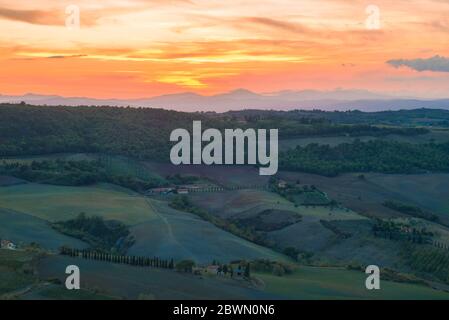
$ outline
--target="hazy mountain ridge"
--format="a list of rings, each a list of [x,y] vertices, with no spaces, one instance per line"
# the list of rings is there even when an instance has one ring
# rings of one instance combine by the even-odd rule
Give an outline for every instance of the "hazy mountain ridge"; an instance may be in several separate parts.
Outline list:
[[[73,106],[84,105],[96,105],[144,107],[160,108],[181,111],[212,111],[221,112],[244,109],[270,109],[283,110],[302,109],[349,110],[358,109],[364,111],[374,111],[425,108],[436,108],[449,109],[449,99],[441,99],[429,100],[406,97],[395,97],[363,90],[344,90],[322,91],[311,90],[295,91],[284,91],[260,94],[243,89],[239,89],[226,93],[209,96],[188,92],[164,95],[149,98],[137,99],[99,99],[84,97],[64,97],[56,95],[48,95],[28,94],[21,96],[14,96],[0,95],[0,103],[19,103],[23,101],[29,104],[40,105],[69,105]]]

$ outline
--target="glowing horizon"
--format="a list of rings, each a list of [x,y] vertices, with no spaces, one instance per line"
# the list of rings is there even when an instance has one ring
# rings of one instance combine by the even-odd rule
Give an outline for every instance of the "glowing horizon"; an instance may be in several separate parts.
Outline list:
[[[421,96],[427,98],[449,97],[449,2],[438,0],[356,1],[336,0],[323,0],[318,4],[311,0],[235,0],[232,4],[213,0],[107,0],[99,1],[77,0],[38,0],[29,3],[0,0],[0,94],[17,95],[29,93],[106,98],[133,99],[188,91],[206,95],[221,93],[243,88],[260,93],[287,90],[332,90],[336,88],[369,90],[375,92]],[[74,4],[80,8],[80,28],[68,29],[66,7]],[[380,15],[380,29],[368,27],[367,20],[373,14],[366,11],[370,5],[378,6]]]

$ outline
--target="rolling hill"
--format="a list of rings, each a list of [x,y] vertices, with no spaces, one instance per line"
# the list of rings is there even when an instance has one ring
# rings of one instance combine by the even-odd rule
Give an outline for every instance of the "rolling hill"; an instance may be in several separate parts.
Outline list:
[[[89,216],[98,215],[106,219],[112,219],[120,221],[128,225],[136,240],[135,244],[131,247],[129,253],[134,255],[157,256],[162,258],[187,259],[193,259],[198,263],[209,263],[214,259],[225,261],[262,258],[278,260],[286,260],[284,256],[239,238],[214,226],[190,214],[174,210],[168,207],[167,203],[143,197],[123,188],[109,185],[99,185],[88,187],[65,187],[35,184],[23,184],[6,187],[0,187],[0,202],[5,211],[0,213],[0,219],[9,222],[0,228],[6,231],[10,234],[15,233],[22,235],[16,237],[18,241],[50,244],[52,249],[61,245],[74,243],[56,232],[47,225],[46,220],[51,222],[72,219],[82,212]],[[39,230],[46,231],[41,234]]]

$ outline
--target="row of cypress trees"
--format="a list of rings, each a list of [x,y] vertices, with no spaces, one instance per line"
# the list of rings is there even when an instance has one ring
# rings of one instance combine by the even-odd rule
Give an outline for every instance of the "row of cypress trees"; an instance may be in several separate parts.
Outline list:
[[[60,254],[69,256],[74,257],[80,257],[84,259],[103,261],[114,263],[131,265],[134,266],[148,267],[170,269],[174,269],[174,260],[172,259],[169,260],[156,257],[151,258],[147,257],[139,256],[132,256],[112,254],[108,253],[91,250],[83,249],[76,249],[64,246],[60,248]]]
[[[449,246],[443,243],[436,241],[434,241],[433,244],[433,246],[440,249],[449,250]]]

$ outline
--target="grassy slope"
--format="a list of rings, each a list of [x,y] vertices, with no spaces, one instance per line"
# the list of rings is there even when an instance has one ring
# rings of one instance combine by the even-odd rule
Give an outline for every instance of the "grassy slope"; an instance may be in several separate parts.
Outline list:
[[[60,154],[37,155],[26,156],[8,157],[3,158],[2,161],[10,162],[29,163],[33,161],[43,161],[47,160],[51,161],[53,160],[62,159],[68,161],[84,161],[82,160],[91,161],[96,160],[98,157],[93,154],[79,153],[58,153]]]
[[[3,158],[2,160],[11,163],[19,163],[30,164],[34,161],[54,161],[60,159],[66,161],[92,161],[101,160],[107,171],[111,174],[119,176],[131,176],[146,180],[160,181],[164,182],[164,178],[147,169],[146,163],[122,156],[110,156],[88,153],[59,153],[57,154],[41,155],[10,157]],[[2,185],[2,177],[0,177],[0,185]]]
[[[440,208],[440,213],[444,213],[445,208],[449,208],[449,174],[430,174],[398,175],[376,174],[364,174],[365,180],[359,179],[357,174],[343,174],[337,177],[331,178],[312,174],[293,172],[280,172],[279,176],[284,179],[292,182],[299,180],[305,184],[312,184],[316,186],[321,190],[327,193],[329,197],[343,204],[344,206],[364,215],[374,216],[383,218],[392,217],[400,217],[404,215],[396,211],[389,209],[382,205],[386,200],[393,200],[411,203],[430,209],[434,209],[436,214]]]
[[[368,291],[365,287],[365,273],[334,268],[322,268],[302,267],[293,275],[279,277],[268,274],[252,274],[258,278],[262,279],[265,284],[264,289],[254,289],[244,283],[227,279],[208,277],[203,278],[171,271],[147,268],[142,268],[57,256],[44,259],[39,266],[39,274],[43,279],[56,277],[63,279],[64,275],[59,271],[69,264],[77,264],[83,271],[83,285],[87,288],[97,288],[104,294],[131,299],[136,299],[142,294],[148,295],[158,299],[271,299],[435,299],[449,299],[449,293],[439,291],[419,285],[381,281],[381,291]]]
[[[193,215],[170,209],[165,202],[148,199],[129,192],[128,190],[108,185],[100,185],[89,187],[67,187],[33,184],[25,184],[0,188],[0,202],[2,206],[8,209],[10,213],[19,212],[9,222],[7,231],[14,230],[25,237],[18,240],[29,242],[33,241],[44,244],[51,243],[51,247],[57,247],[63,244],[74,244],[64,237],[47,229],[42,235],[29,229],[31,223],[36,229],[43,228],[43,220],[54,221],[75,218],[80,212],[84,212],[88,215],[100,215],[108,219],[117,219],[131,226],[131,230],[136,239],[136,243],[130,250],[130,254],[162,257],[180,259],[194,259],[200,263],[208,263],[215,259],[219,259],[223,262],[236,259],[253,259],[258,258],[285,259],[285,257],[270,250],[241,239],[206,222]],[[20,216],[24,213],[37,217],[25,224]],[[54,239],[47,238],[53,234]]]
[[[300,146],[304,147],[312,143],[322,144],[326,144],[331,146],[335,146],[344,143],[351,143],[357,139],[364,142],[379,139],[392,140],[401,142],[416,143],[430,143],[428,142],[443,143],[449,141],[449,131],[441,131],[435,130],[427,134],[414,136],[388,135],[384,137],[378,138],[371,136],[351,137],[347,136],[325,137],[310,137],[286,139],[279,141],[279,146],[281,151],[284,151],[290,148],[295,148],[296,146]]]
[[[95,291],[95,288],[89,288],[89,290],[82,289],[69,291],[62,285],[46,284],[40,287],[35,288],[17,298],[23,300],[89,300],[114,300],[119,298],[115,297]]]
[[[62,245],[68,245],[72,247],[80,248],[87,247],[87,244],[77,239],[66,236],[55,231],[45,220],[23,213],[0,208],[0,238],[8,239],[19,245],[26,244],[33,242],[38,242],[43,247],[53,250],[57,250]]]
[[[209,263],[216,259],[223,262],[239,259],[247,259],[266,258],[274,260],[286,260],[284,256],[262,247],[242,239],[222,230],[192,214],[182,212],[169,208],[165,202],[149,200],[149,204],[153,209],[159,215],[160,219],[137,225],[132,228],[132,232],[137,240],[135,245],[131,247],[129,253],[136,255],[154,255],[162,257],[173,258],[177,260],[189,258],[201,263]]]
[[[299,213],[303,216],[307,216],[325,220],[337,218],[343,220],[364,219],[355,213],[350,211],[338,209],[331,210],[327,207],[323,207],[301,206],[295,207],[294,204],[277,194],[271,192],[260,190],[240,190],[234,191],[213,193],[191,194],[190,196],[195,204],[213,213],[225,218],[231,217],[242,214],[251,216],[267,209],[274,209],[291,211]]]
[[[38,278],[35,272],[39,253],[32,251],[13,251],[0,249],[0,299],[39,300],[53,299],[64,300],[98,300],[111,299],[111,297],[106,295],[102,295],[89,290],[69,291],[61,284],[52,284],[44,281]]]
[[[49,221],[67,220],[76,217],[79,213],[84,212],[89,215],[99,215],[109,219],[115,219],[131,225],[146,221],[154,217],[154,213],[148,207],[144,198],[138,197],[125,189],[105,185],[101,185],[89,187],[72,187],[56,186],[36,184],[26,184],[0,188],[0,203],[2,207],[30,214]]]
[[[17,251],[13,252],[8,250],[0,249],[0,299],[2,299],[2,295],[18,290],[25,288],[34,284],[36,280],[32,275],[28,274],[24,274],[21,270],[27,264],[31,263],[33,256],[28,254],[24,252]]]
[[[266,233],[266,239],[273,244],[282,248],[293,247],[301,251],[314,252],[314,260],[321,265],[347,264],[351,262],[356,262],[369,265],[375,263],[383,267],[403,267],[398,256],[400,248],[398,243],[381,239],[374,239],[371,234],[371,222],[366,218],[350,210],[338,208],[332,209],[328,207],[301,206],[296,207],[278,195],[264,191],[248,190],[235,192],[214,193],[201,195],[190,195],[197,205],[207,209],[212,213],[228,218],[255,216],[264,210],[271,209],[286,210],[300,214],[303,219],[299,222],[281,229]],[[331,230],[322,225],[321,220],[332,221],[333,225],[338,225],[338,230],[351,234],[350,238],[342,239]]]
[[[335,242],[335,235],[321,224],[319,220],[362,221],[367,219],[353,212],[342,209],[332,209],[324,207],[300,206],[296,207],[290,202],[278,195],[270,192],[257,190],[242,190],[238,191],[204,194],[198,194],[190,195],[196,205],[206,209],[211,213],[230,219],[246,218],[256,216],[265,210],[284,210],[301,215],[302,220],[299,222],[279,230],[273,231],[266,234],[268,240],[273,242],[283,248],[290,247],[294,247],[303,251],[311,251],[315,252],[326,248]]]
[[[327,191],[331,198],[337,199],[355,210],[380,216],[403,216],[385,208],[380,204],[386,199],[409,200],[414,203],[420,204],[426,208],[433,208],[443,214],[448,206],[447,185],[447,175],[371,175],[367,174],[367,181],[361,181],[354,175],[345,175],[335,178],[329,178],[306,174],[292,174],[288,173],[285,178],[290,178],[294,181],[299,177],[302,183],[309,183],[317,185],[321,189]],[[285,240],[292,239],[291,235],[300,235],[302,240],[299,244],[308,243],[319,243],[314,239],[307,239],[306,234],[314,234],[325,240],[332,240],[332,235],[317,225],[318,229],[310,228],[303,223],[302,228],[292,228],[284,230],[282,234],[277,234],[278,239]],[[142,251],[147,248],[146,243],[154,244],[158,234],[165,235],[164,224],[157,215],[150,215],[149,222],[152,218],[155,224],[149,223],[138,230],[142,239],[139,245]],[[379,259],[373,252],[369,247],[371,244],[364,241],[366,254],[362,252],[359,240],[351,244],[347,241],[330,250],[333,256],[340,256],[342,252],[350,251]],[[263,194],[248,197],[247,191],[242,191],[241,200],[245,210],[251,209],[251,205],[262,200],[262,208],[266,205],[270,206],[277,201],[271,195]],[[344,217],[345,213],[338,214],[332,213],[332,217],[322,208],[301,208],[297,209],[307,218],[314,218],[340,219]],[[221,203],[222,194],[211,194],[208,200],[212,204],[225,207],[227,211],[238,212],[242,210],[238,206],[228,206],[230,203]],[[185,223],[188,219],[165,210],[161,210],[163,216],[174,216],[169,219],[171,225],[182,225],[181,220]],[[237,176],[243,183],[258,181],[257,171],[250,174]],[[230,172],[224,168],[215,177],[228,181],[226,177]],[[381,245],[381,252],[384,256],[392,255],[388,250],[389,244]],[[180,227],[182,232],[177,231],[178,236],[185,242],[184,234],[188,233],[184,227]],[[187,241],[191,247],[197,249],[201,242],[196,240],[191,242]],[[8,196],[2,197],[2,188],[0,188],[0,201],[8,201]],[[32,198],[26,203],[29,208],[35,207]],[[95,205],[99,200],[103,201],[102,197],[89,201]],[[9,202],[15,205],[23,205],[21,200]],[[156,248],[164,252],[165,248],[156,245],[148,249]],[[185,252],[183,248],[173,249],[173,252]],[[39,214],[45,214],[49,208],[44,207]],[[346,219],[350,219],[354,216],[351,212]],[[59,209],[51,214],[61,214]],[[194,172],[202,170],[191,167]],[[19,188],[23,186],[15,186],[10,188]],[[91,203],[84,206],[91,207]],[[220,248],[215,252],[221,252]],[[376,249],[375,254],[380,251]],[[122,217],[123,220],[129,217]],[[192,253],[192,257],[197,254]]]
[[[381,280],[381,290],[377,291],[370,291],[365,288],[366,275],[360,272],[334,268],[323,268],[301,267],[300,270],[289,276],[279,277],[268,274],[256,274],[257,277],[262,279],[266,285],[265,291],[282,296],[289,299],[392,299],[396,300],[415,299],[449,299],[449,293],[435,290],[431,288],[420,285],[393,282]]]
[[[174,175],[172,174],[191,175],[201,177],[210,180],[219,185],[227,187],[232,187],[246,185],[265,185],[269,182],[269,177],[259,175],[259,169],[252,166],[222,165],[209,166],[203,165],[181,165],[177,166],[167,163],[145,162],[146,168],[152,172],[156,172],[161,176]]]
[[[62,280],[65,275],[59,270],[64,270],[65,266],[71,264],[78,265],[82,271],[82,288],[98,288],[102,291],[111,295],[131,299],[136,299],[142,294],[152,296],[156,299],[177,299],[181,300],[200,299],[263,299],[274,298],[276,295],[269,294],[250,288],[245,284],[226,279],[206,278],[161,269],[143,268],[113,264],[103,262],[56,256],[41,260],[38,274],[43,278],[51,278],[56,277]]]
[[[373,174],[368,177],[370,181],[384,189],[405,199],[412,204],[414,204],[424,209],[430,210],[442,217],[447,217],[449,223],[449,174],[436,174],[414,175],[389,175]]]

